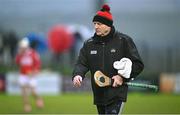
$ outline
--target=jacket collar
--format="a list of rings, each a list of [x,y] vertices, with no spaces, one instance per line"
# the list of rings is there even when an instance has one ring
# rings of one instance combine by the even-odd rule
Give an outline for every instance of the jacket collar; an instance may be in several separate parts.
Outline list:
[[[104,36],[103,37],[99,36],[95,33],[93,37],[92,37],[96,44],[97,43],[104,43],[108,42],[113,39],[114,33],[115,33],[115,29],[113,25],[110,32],[108,35]]]

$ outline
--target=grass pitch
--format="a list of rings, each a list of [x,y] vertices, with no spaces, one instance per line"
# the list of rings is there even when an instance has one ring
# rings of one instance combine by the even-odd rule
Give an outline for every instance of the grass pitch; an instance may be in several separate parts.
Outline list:
[[[126,114],[176,114],[180,114],[180,95],[175,95],[167,94],[169,95],[161,94],[157,94],[133,93],[129,93],[128,100],[126,104],[125,105],[123,113]],[[45,100],[45,107],[42,109],[37,109],[34,102],[33,98],[31,98],[32,108],[32,112],[30,113],[45,114],[96,114],[96,106],[92,105],[93,101],[92,96],[90,93],[67,93],[69,94],[64,94],[57,96],[43,96],[44,102]],[[24,113],[23,110],[22,101],[21,96],[11,96],[3,94],[0,94],[0,114],[11,114],[15,113],[16,114]]]

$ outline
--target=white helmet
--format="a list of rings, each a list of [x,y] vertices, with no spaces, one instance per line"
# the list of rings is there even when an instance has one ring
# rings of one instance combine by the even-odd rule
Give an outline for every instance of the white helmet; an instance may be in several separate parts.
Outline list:
[[[19,47],[24,48],[28,48],[29,46],[29,41],[27,37],[23,38],[19,43]]]

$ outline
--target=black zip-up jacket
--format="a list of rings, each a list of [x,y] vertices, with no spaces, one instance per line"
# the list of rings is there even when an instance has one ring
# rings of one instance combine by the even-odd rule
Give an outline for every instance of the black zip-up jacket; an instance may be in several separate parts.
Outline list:
[[[100,37],[95,34],[94,36],[86,41],[80,51],[80,53],[76,64],[73,73],[73,79],[76,75],[80,75],[84,78],[86,73],[90,70],[91,74],[91,81],[94,98],[94,104],[99,105],[106,105],[118,100],[126,101],[127,97],[128,86],[127,85],[123,85],[115,88],[111,86],[107,87],[98,87],[95,82],[93,76],[96,71],[99,70],[105,74],[106,76],[113,77],[113,76],[118,74],[116,69],[113,68],[113,64],[115,61],[119,61],[120,59],[124,57],[129,58],[132,62],[132,71],[129,79],[127,79],[123,78],[124,82],[128,82],[131,78],[134,78],[143,70],[144,66],[136,47],[132,39],[126,35],[115,31],[114,27],[112,27],[111,31],[108,35],[104,37]]]

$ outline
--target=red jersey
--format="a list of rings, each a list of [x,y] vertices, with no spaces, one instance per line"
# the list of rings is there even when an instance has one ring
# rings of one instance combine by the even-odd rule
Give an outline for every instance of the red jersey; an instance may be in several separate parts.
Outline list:
[[[17,54],[16,57],[16,63],[19,65],[20,69],[20,73],[23,74],[28,75],[28,74],[33,72],[35,71],[39,71],[41,64],[40,57],[39,55],[35,50],[31,49],[27,49],[24,53],[20,54]]]

